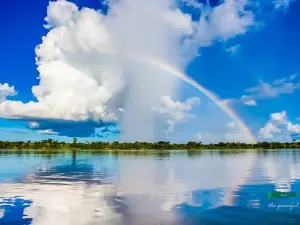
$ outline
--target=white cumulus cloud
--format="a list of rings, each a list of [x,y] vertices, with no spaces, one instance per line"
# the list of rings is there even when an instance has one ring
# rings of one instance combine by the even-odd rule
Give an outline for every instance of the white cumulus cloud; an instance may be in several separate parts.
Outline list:
[[[95,120],[108,120],[110,121],[115,119],[114,113],[108,109],[107,103],[114,94],[119,90],[121,85],[118,71],[113,71],[113,63],[111,63],[108,69],[101,65],[104,61],[99,57],[99,53],[106,49],[110,48],[110,39],[105,27],[101,23],[103,17],[99,12],[88,9],[82,9],[80,12],[74,4],[66,1],[59,1],[55,2],[50,2],[47,13],[49,14],[46,19],[54,28],[43,38],[43,42],[36,49],[37,62],[40,84],[32,87],[32,92],[37,100],[26,103],[19,101],[5,101],[0,104],[0,116],[7,118],[20,118],[25,117],[72,120],[76,121],[92,119]]]
[[[153,137],[152,125],[154,121],[154,115],[151,109],[159,104],[163,95],[171,97],[165,101],[176,106],[177,113],[168,113],[172,118],[168,123],[173,123],[180,120],[191,104],[189,100],[182,105],[169,101],[176,91],[177,86],[176,79],[162,71],[132,58],[141,59],[149,58],[166,62],[183,70],[188,60],[198,55],[198,48],[212,44],[214,40],[226,40],[247,32],[248,28],[255,24],[255,15],[248,8],[248,0],[228,0],[214,8],[201,8],[202,12],[199,21],[192,21],[191,15],[182,12],[174,0],[130,0],[108,1],[109,9],[107,15],[90,8],[79,8],[73,3],[66,0],[50,1],[47,11],[45,28],[49,31],[42,39],[42,43],[35,48],[37,69],[39,73],[39,84],[32,87],[32,92],[35,97],[34,101],[27,102],[7,100],[7,97],[16,94],[14,87],[7,84],[0,85],[0,117],[12,119],[20,118],[35,121],[42,119],[78,121],[114,122],[120,120],[119,116],[122,115],[122,127],[126,132],[122,135],[135,140],[147,140]]]
[[[4,101],[5,101],[8,96],[12,96],[16,95],[16,92],[14,86],[10,86],[6,83],[2,84],[0,82],[0,103]]]
[[[269,120],[265,125],[265,126],[261,128],[259,133],[260,137],[260,139],[264,140],[273,141],[291,141],[300,137],[300,124],[293,124],[289,119],[285,110],[282,112],[274,113],[270,115],[270,119]]]
[[[44,26],[47,28],[57,27],[67,25],[65,24],[69,22],[72,20],[73,14],[74,13],[78,12],[78,8],[75,4],[63,0],[59,0],[55,2],[49,2],[49,5],[47,11],[47,16],[44,20],[48,23]]]
[[[176,79],[136,61],[129,60],[129,55],[138,58],[153,58],[180,65],[181,58],[179,50],[182,36],[189,35],[193,32],[191,17],[178,9],[172,8],[174,1],[164,0],[160,1],[128,0],[119,1],[111,4],[109,13],[105,15],[98,11],[87,8],[79,9],[74,3],[64,0],[49,2],[45,28],[50,30],[43,39],[41,44],[36,47],[36,61],[40,84],[32,87],[32,92],[36,100],[25,103],[21,101],[3,101],[0,105],[0,116],[7,118],[20,118],[51,119],[75,121],[118,121],[118,103],[122,102],[124,109],[123,123],[126,130],[126,135],[133,136],[143,134],[139,126],[142,121],[137,121],[135,113],[139,112],[139,117],[143,122],[148,121],[152,123],[151,115],[148,115],[152,106],[157,105],[163,94],[172,95]],[[126,95],[120,94],[125,86],[129,90]],[[151,126],[144,123],[143,130],[150,130]],[[136,101],[137,94],[142,101]],[[152,134],[145,134],[142,139]],[[151,91],[155,85],[156,92]]]
[[[198,5],[193,1],[186,1],[191,5],[201,9],[201,16],[199,22],[194,25],[194,29],[195,31],[191,38],[185,41],[186,50],[190,54],[194,54],[193,56],[197,54],[197,51],[195,50],[195,46],[200,47],[207,46],[211,45],[213,41],[219,40],[224,41],[246,33],[250,27],[256,26],[255,16],[253,12],[247,8],[248,4],[248,0],[224,0],[224,2],[218,6],[213,8],[209,7],[202,7],[202,5]]]

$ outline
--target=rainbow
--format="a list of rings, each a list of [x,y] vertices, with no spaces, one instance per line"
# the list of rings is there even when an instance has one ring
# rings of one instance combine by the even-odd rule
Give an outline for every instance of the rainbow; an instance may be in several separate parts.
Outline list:
[[[238,126],[243,133],[247,138],[250,143],[255,143],[256,139],[250,130],[245,124],[231,108],[225,102],[218,98],[216,94],[206,88],[198,83],[190,77],[178,69],[172,66],[161,61],[153,60],[151,59],[146,61],[157,67],[165,71],[178,77],[185,82],[189,84],[201,92],[211,100],[221,109],[226,113],[227,113],[230,118],[235,121]]]
[[[216,96],[217,95],[203,86],[201,85],[183,72],[177,68],[163,61],[150,58],[143,56],[121,55],[132,60],[142,62],[150,65],[160,69],[179,78],[183,81],[189,84],[195,88],[206,96],[211,100],[222,110],[235,122],[247,139],[248,143],[253,143],[257,142],[255,137],[250,130],[234,111],[233,109],[229,107],[230,106]],[[116,55],[117,53],[109,51],[106,51],[102,53],[113,55]]]

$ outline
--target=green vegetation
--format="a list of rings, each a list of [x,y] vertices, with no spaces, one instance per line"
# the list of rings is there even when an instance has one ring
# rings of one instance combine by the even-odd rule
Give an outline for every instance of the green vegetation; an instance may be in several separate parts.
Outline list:
[[[53,151],[54,150],[112,150],[116,151],[125,150],[193,150],[216,149],[288,149],[286,148],[293,149],[300,148],[300,142],[283,143],[275,142],[261,142],[253,144],[221,142],[217,144],[203,144],[200,142],[190,142],[183,144],[179,144],[161,141],[153,143],[145,142],[124,143],[116,142],[91,142],[81,143],[77,142],[77,138],[73,138],[73,143],[60,142],[50,139],[41,141],[33,142],[29,141],[25,142],[21,141],[17,142],[0,141],[0,149],[4,149],[27,150],[32,149]]]

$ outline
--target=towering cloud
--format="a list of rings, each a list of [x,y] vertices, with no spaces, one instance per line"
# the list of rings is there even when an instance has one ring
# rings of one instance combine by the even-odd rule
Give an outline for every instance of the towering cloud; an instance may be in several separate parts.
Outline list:
[[[156,1],[125,0],[113,4],[107,15],[89,8],[80,9],[73,3],[63,0],[50,2],[48,7],[45,28],[49,29],[48,34],[43,38],[43,42],[36,48],[36,62],[38,67],[40,84],[31,89],[37,101],[25,103],[18,101],[3,101],[0,106],[0,116],[8,118],[55,119],[57,120],[111,122],[117,120],[117,109],[122,105],[125,109],[122,118],[124,139],[145,139],[150,140],[153,134],[151,127],[153,123],[153,113],[150,109],[158,104],[163,94],[172,95],[173,91],[176,86],[175,79],[157,69],[138,61],[132,60],[132,58],[153,58],[178,65],[180,64],[180,42],[183,35],[189,35],[192,31],[192,24],[190,16],[183,13],[177,9],[171,9],[173,2],[168,0]],[[2,98],[13,93],[5,91]],[[124,92],[125,87],[126,95],[119,94]],[[8,88],[7,83],[3,87]]]
[[[48,3],[47,14],[45,28],[49,30],[47,34],[36,48],[36,62],[39,75],[39,84],[32,87],[32,92],[37,101],[24,102],[7,100],[7,96],[16,94],[14,88],[6,84],[0,86],[0,116],[7,118],[18,118],[36,122],[48,120],[63,120],[75,122],[92,121],[96,123],[121,121],[122,135],[123,140],[152,140],[154,133],[153,126],[155,113],[151,108],[160,106],[161,96],[175,97],[177,85],[175,78],[150,65],[146,59],[153,59],[166,62],[181,69],[193,58],[199,47],[211,44],[213,40],[225,40],[245,33],[250,25],[254,24],[254,14],[246,8],[248,0],[227,0],[215,8],[204,8],[201,3],[196,6],[203,12],[199,21],[193,21],[190,15],[181,11],[175,0],[131,0],[109,1],[109,10],[107,14],[88,8],[78,8],[74,3],[63,0]],[[52,127],[40,124],[45,130],[52,131]]]

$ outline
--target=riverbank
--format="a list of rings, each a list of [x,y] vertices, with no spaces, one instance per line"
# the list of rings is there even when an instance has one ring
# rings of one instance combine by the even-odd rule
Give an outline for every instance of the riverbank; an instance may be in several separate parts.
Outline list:
[[[131,143],[109,142],[94,142],[78,143],[76,138],[74,138],[73,143],[61,142],[56,141],[51,139],[35,142],[28,141],[26,142],[21,141],[19,142],[14,142],[0,141],[0,148],[9,151],[17,151],[21,150],[24,151],[29,150],[42,151],[63,151],[67,150],[84,151],[93,151],[97,152],[114,151],[120,152],[123,151],[149,151],[154,152],[167,150],[171,151],[178,150],[193,150],[197,151],[204,150],[240,150],[255,149],[259,150],[270,149],[300,149],[300,142],[281,143],[277,142],[260,142],[253,144],[241,143],[221,142],[217,144],[203,144],[200,142],[188,142],[184,144],[165,142],[161,141],[152,143],[148,142],[135,142]]]
[[[95,150],[151,150],[171,150],[192,149],[196,150],[213,149],[273,149],[296,148],[300,148],[300,142],[281,143],[277,142],[260,142],[253,144],[242,143],[228,142],[221,142],[217,144],[203,144],[200,142],[188,142],[184,144],[166,142],[162,141],[156,142],[135,142],[131,143],[111,142],[94,142],[78,143],[76,138],[74,138],[73,143],[61,142],[50,139],[41,141],[34,141],[36,142],[26,141],[28,142],[20,141],[16,142],[0,141],[0,149],[27,149],[60,150],[67,149],[82,150],[86,149]]]
[[[144,157],[145,156],[163,158],[168,158],[172,155],[180,156],[181,155],[185,155],[189,157],[195,157],[211,155],[217,155],[221,157],[225,156],[236,155],[242,155],[252,153],[256,155],[261,155],[265,156],[273,154],[278,154],[281,152],[293,152],[294,155],[300,153],[300,149],[214,149],[190,150],[186,149],[178,150],[140,150],[123,150],[108,150],[75,149],[46,150],[40,149],[0,149],[0,156],[8,156],[13,155],[24,156],[28,157],[32,155],[45,157],[48,158],[56,157],[60,155],[71,155],[74,159],[81,155],[91,155],[119,157],[124,156]]]

